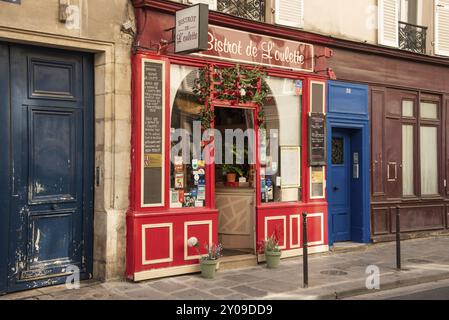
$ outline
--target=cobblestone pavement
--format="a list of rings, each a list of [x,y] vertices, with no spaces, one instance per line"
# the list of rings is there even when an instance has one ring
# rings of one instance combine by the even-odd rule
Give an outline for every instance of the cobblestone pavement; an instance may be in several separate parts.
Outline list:
[[[55,300],[76,299],[137,299],[142,300],[165,299],[205,300],[284,299],[335,299],[367,293],[366,284],[366,268],[370,265],[375,265],[380,268],[381,275],[380,280],[381,291],[389,289],[444,279],[449,279],[449,237],[410,240],[402,242],[403,254],[403,266],[405,270],[400,272],[395,269],[395,243],[369,245],[360,250],[346,253],[329,253],[318,255],[311,255],[309,259],[309,289],[302,288],[302,258],[284,260],[279,268],[274,270],[267,269],[264,264],[255,267],[232,270],[219,271],[215,279],[211,280],[202,279],[198,274],[181,276],[136,283],[121,281],[102,283],[91,281],[82,282],[79,290],[68,290],[63,286],[44,288],[2,296],[0,300],[17,299]]]

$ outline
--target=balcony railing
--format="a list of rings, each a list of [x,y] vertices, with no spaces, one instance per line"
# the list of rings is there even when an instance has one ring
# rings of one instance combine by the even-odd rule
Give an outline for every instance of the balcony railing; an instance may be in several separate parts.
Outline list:
[[[265,22],[265,0],[217,0],[217,11],[229,14],[238,17],[255,21]]]
[[[405,50],[411,51],[417,53],[426,54],[426,45],[427,27],[407,23],[399,21],[399,48]]]

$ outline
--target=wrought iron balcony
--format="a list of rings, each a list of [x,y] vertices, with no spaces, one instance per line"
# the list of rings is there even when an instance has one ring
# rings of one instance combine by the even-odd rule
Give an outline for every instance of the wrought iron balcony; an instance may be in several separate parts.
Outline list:
[[[229,14],[238,17],[255,21],[265,22],[265,0],[217,0],[217,11]]]
[[[407,23],[399,21],[399,48],[405,50],[411,51],[417,53],[426,54],[426,45],[427,27]]]

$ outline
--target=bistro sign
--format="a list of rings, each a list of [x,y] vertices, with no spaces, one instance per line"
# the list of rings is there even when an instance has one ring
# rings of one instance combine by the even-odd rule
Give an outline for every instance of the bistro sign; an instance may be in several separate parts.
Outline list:
[[[245,62],[249,63],[301,71],[314,72],[314,49],[312,45],[304,43],[292,41],[229,29],[227,28],[209,25],[207,50],[197,54],[197,55],[236,62]]]
[[[207,49],[208,36],[207,32],[208,28],[208,4],[197,4],[197,5],[189,7],[185,9],[177,11],[175,19],[176,20],[175,33],[175,53],[189,53],[201,51]]]

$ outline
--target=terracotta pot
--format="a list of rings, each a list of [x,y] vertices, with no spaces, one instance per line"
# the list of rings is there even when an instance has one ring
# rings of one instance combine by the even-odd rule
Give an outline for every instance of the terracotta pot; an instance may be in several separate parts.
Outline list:
[[[236,182],[236,173],[228,173],[227,176],[227,181],[228,183],[232,183]]]

